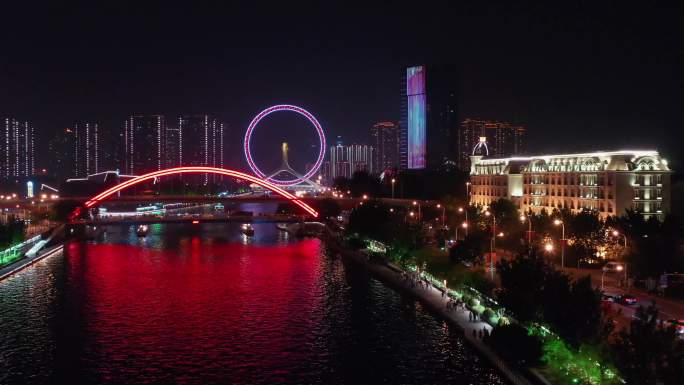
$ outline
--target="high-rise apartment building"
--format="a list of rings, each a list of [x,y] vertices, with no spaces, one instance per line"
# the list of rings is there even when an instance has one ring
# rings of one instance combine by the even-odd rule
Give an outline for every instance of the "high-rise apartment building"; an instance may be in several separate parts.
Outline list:
[[[125,173],[132,175],[141,175],[145,173],[162,169],[165,165],[165,159],[164,155],[166,132],[166,124],[164,116],[160,115],[132,115],[126,120],[124,128],[124,144],[125,150],[124,165]]]
[[[538,213],[545,209],[548,213],[555,209],[567,209],[573,212],[585,210],[595,211],[602,217],[622,215],[628,210],[633,210],[646,218],[655,217],[661,221],[670,210],[670,170],[666,162],[657,151],[623,151],[549,155],[528,157],[488,158],[481,156],[472,156],[470,176],[470,204],[487,206],[501,198],[511,199],[523,213],[529,210]]]
[[[33,176],[35,172],[34,128],[32,124],[28,122],[23,122],[7,116],[0,121],[0,134],[2,159],[0,161],[0,174],[3,179],[13,179],[17,180]]]
[[[457,99],[457,77],[455,72],[448,67],[429,66],[421,65],[406,68],[405,72],[402,76],[402,98],[400,115],[399,162],[400,169],[422,169],[427,168],[436,169],[455,166],[456,162],[458,138]]]
[[[72,131],[75,135],[74,151],[73,176],[82,177],[100,172],[100,128],[98,123],[75,123],[72,129],[66,129]]]
[[[375,149],[373,163],[374,172],[381,173],[387,169],[399,169],[399,148],[400,140],[399,135],[400,131],[398,125],[393,122],[387,121],[377,123],[372,127],[371,132],[374,139]]]
[[[51,161],[48,167],[50,175],[59,180],[67,179],[74,176],[74,168],[76,160],[75,152],[76,146],[76,133],[73,127],[67,127],[57,133],[48,143],[49,154]]]
[[[224,157],[225,125],[217,119],[206,115],[184,115],[179,118],[178,129],[178,133],[180,146],[179,151],[179,163],[185,166],[201,166],[224,167]],[[221,179],[220,176],[205,174],[202,181],[206,184],[210,181],[214,182]]]
[[[371,146],[363,144],[354,144],[346,146],[339,143],[335,146],[331,146],[329,150],[330,159],[324,170],[329,175],[326,175],[327,179],[332,180],[338,177],[344,177],[348,178],[352,177],[353,173],[357,171],[365,171],[371,174],[376,172],[373,166],[375,149]]]
[[[485,153],[492,157],[507,157],[524,154],[526,149],[526,130],[523,126],[514,124],[507,122],[468,118],[462,121],[460,125],[458,148],[458,168],[465,171],[470,169],[470,156],[473,155],[473,149],[481,140],[481,138],[486,138],[486,144]]]
[[[181,147],[181,131],[179,128],[175,128],[167,127],[166,132],[166,145],[164,153],[165,159],[165,163],[166,167],[178,167],[183,165],[181,157],[182,150]]]

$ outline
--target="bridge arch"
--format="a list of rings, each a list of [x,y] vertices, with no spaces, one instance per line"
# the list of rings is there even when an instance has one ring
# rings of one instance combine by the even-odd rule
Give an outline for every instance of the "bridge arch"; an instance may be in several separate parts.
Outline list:
[[[318,217],[318,212],[310,206],[292,194],[277,186],[263,179],[237,171],[229,169],[210,167],[196,166],[194,167],[179,167],[166,169],[148,173],[134,178],[114,186],[87,200],[84,205],[85,208],[91,208],[97,205],[109,197],[125,189],[154,178],[185,173],[209,173],[223,175],[240,179],[246,180],[278,194],[295,204],[314,217]],[[78,208],[71,216],[76,217],[81,212]]]

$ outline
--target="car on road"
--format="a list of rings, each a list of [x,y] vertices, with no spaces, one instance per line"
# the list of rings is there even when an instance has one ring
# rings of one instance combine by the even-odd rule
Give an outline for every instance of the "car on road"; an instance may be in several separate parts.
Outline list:
[[[676,332],[680,337],[680,338],[684,338],[684,320],[671,319],[665,322],[668,326],[672,326],[674,327]]]
[[[608,273],[614,273],[623,272],[624,267],[625,267],[623,263],[615,262],[608,262],[602,268],[603,272]]]
[[[612,295],[607,294],[603,293],[602,296],[601,300],[604,302],[615,302],[615,297]]]
[[[622,295],[620,295],[616,297],[615,296],[615,301],[620,304],[625,305],[636,305],[638,301],[636,297],[632,295],[626,294]]]

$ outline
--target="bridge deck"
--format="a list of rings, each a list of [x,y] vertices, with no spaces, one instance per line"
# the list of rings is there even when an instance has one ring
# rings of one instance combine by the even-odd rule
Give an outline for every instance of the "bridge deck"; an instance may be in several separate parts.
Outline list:
[[[120,224],[143,224],[166,223],[192,223],[196,221],[200,223],[298,223],[303,221],[303,217],[280,215],[267,215],[247,216],[225,215],[220,216],[216,215],[194,215],[192,216],[176,216],[172,217],[156,216],[144,216],[117,218],[104,218],[93,220],[82,220],[72,221],[71,224],[97,225]]]

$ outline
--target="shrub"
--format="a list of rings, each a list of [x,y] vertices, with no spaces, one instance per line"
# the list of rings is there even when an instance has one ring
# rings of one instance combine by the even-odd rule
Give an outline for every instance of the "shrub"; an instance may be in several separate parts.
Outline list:
[[[480,303],[478,299],[476,298],[470,298],[468,302],[468,306],[472,308],[478,306]]]
[[[503,326],[499,326],[493,329],[489,342],[493,349],[497,351],[502,358],[512,363],[523,366],[535,366],[539,363],[543,353],[542,347],[543,345],[539,337],[529,334],[526,328],[518,324],[510,324]]]
[[[350,237],[348,242],[350,247],[351,247],[356,250],[365,248],[366,247],[366,243],[361,239],[356,237]]]
[[[474,312],[479,315],[483,315],[481,314],[485,311],[485,307],[482,305],[479,304],[474,306],[470,309]]]
[[[492,317],[496,316],[496,314],[492,309],[488,308],[486,308],[483,313],[483,318],[488,321],[492,319]]]

